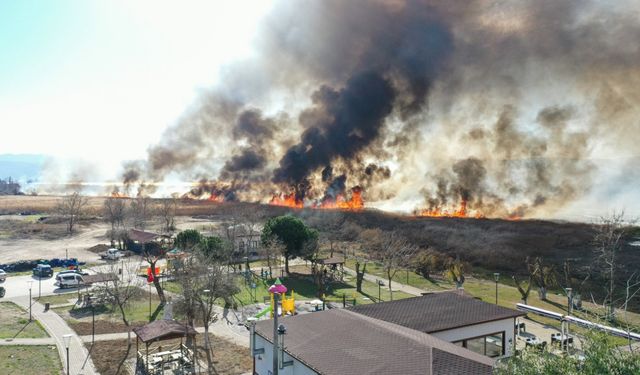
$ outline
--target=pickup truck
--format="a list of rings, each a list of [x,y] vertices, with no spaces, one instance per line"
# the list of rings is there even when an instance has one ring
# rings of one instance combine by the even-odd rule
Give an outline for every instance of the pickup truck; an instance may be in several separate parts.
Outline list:
[[[112,249],[109,249],[105,252],[100,254],[101,258],[107,260],[117,260],[122,257],[123,257],[123,253],[119,250],[114,248],[110,248]]]

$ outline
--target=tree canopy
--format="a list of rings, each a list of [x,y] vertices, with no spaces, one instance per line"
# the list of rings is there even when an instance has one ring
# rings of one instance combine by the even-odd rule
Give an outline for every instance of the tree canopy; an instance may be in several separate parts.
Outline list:
[[[304,251],[308,244],[318,240],[318,232],[307,226],[298,218],[289,215],[270,218],[264,225],[261,237],[262,244],[266,246],[274,238],[278,240],[284,245],[285,267],[287,273],[289,272],[288,267],[288,259],[306,255]]]
[[[202,236],[197,230],[193,229],[187,229],[178,233],[175,240],[175,244],[179,249],[184,250],[191,250],[202,241]]]

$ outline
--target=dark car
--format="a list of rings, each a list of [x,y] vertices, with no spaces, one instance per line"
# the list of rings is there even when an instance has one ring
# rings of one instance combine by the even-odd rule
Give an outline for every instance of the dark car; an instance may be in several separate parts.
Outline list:
[[[52,277],[53,275],[53,270],[50,265],[44,264],[39,264],[34,268],[33,269],[33,275],[37,277]]]
[[[0,287],[0,298],[3,298],[5,296],[5,292],[6,292],[4,287]]]

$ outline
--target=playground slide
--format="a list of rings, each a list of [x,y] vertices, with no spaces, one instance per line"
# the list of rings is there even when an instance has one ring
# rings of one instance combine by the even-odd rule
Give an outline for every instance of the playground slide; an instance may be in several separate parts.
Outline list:
[[[270,313],[272,308],[270,307],[272,306],[269,306],[262,311],[258,313],[255,317],[256,318],[260,318],[267,314],[268,313]]]

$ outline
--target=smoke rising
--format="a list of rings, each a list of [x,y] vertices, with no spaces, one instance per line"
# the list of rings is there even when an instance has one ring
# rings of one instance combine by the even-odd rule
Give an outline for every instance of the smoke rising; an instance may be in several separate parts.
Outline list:
[[[525,3],[513,0],[499,2],[371,1],[281,2],[264,21],[255,43],[255,57],[228,67],[220,85],[203,94],[165,134],[161,142],[149,148],[147,161],[124,167],[123,184],[160,181],[172,174],[188,181],[200,181],[189,194],[195,198],[207,194],[243,200],[267,200],[273,193],[294,193],[297,200],[326,200],[359,185],[365,199],[397,208],[408,202],[427,208],[457,208],[464,201],[467,209],[486,215],[502,217],[549,216],[588,193],[598,172],[591,159],[612,156],[635,157],[640,123],[640,51],[636,46],[640,33],[633,1],[623,1],[612,7],[597,1],[565,1],[543,0]]]

